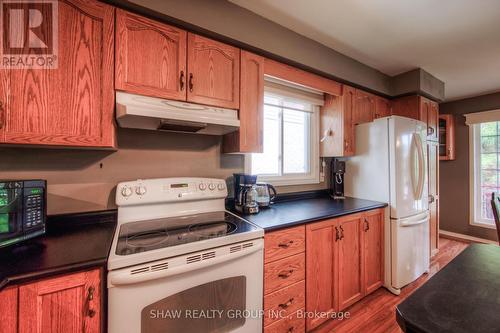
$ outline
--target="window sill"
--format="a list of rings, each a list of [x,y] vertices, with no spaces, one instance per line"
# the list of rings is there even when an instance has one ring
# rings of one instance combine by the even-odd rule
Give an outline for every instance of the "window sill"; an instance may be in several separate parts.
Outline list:
[[[495,229],[496,231],[496,226],[493,221],[493,224],[481,222],[471,221],[469,224],[472,226],[484,228],[489,229]]]

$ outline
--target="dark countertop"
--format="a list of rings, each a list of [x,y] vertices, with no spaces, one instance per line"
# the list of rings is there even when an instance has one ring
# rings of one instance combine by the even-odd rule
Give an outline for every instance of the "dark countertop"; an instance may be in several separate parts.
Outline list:
[[[269,208],[262,209],[258,214],[250,215],[245,215],[237,212],[232,208],[231,211],[262,228],[266,231],[274,230],[315,221],[331,218],[387,206],[386,202],[384,203],[347,197],[346,199],[332,199],[326,192],[323,192],[303,197],[299,195],[284,196],[275,203]]]
[[[399,324],[405,332],[452,332],[456,333],[487,332],[500,332],[500,247],[492,244],[472,244],[404,301],[396,307],[396,316]]]
[[[43,236],[15,245],[0,249],[0,290],[7,285],[21,283],[56,274],[64,273],[99,266],[105,267],[112,241],[116,224],[116,211],[106,211],[78,214],[53,216],[48,218],[47,225],[47,233]]]

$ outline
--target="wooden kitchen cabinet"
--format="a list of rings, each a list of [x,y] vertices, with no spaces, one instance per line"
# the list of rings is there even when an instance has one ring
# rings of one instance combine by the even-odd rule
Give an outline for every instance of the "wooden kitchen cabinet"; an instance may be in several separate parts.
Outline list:
[[[114,58],[114,8],[98,1],[62,0],[58,2],[58,69],[22,69],[2,70],[0,80],[5,96],[1,96],[0,117],[0,143],[32,145],[48,145],[82,147],[115,147],[113,68]]]
[[[353,111],[355,100],[356,89],[343,84],[341,96],[326,94],[324,104],[321,108],[320,113],[321,117],[320,126],[320,133],[322,137],[320,144],[320,156],[325,157],[354,156],[355,152],[355,129],[353,119]]]
[[[188,53],[187,57],[188,75],[188,87],[187,100],[190,102],[211,105],[225,108],[238,109],[240,105],[240,49],[214,40],[191,33],[188,33]]]
[[[363,250],[364,280],[364,294],[366,295],[376,290],[383,285],[384,277],[384,212],[382,208],[365,213],[363,219],[363,242],[364,246]]]
[[[354,125],[370,122],[374,119],[376,105],[375,100],[376,96],[359,89],[356,89],[354,102],[353,113],[352,117]]]
[[[449,114],[445,114],[443,115],[439,115],[439,126],[438,124],[439,132],[439,160],[455,160],[455,123],[453,115]]]
[[[100,332],[101,322],[101,290],[100,269],[90,271],[71,274],[46,279],[19,286],[19,319],[19,333],[30,333],[34,332],[43,333],[59,332],[72,333],[82,332],[89,333],[95,333]]]
[[[389,116],[391,115],[391,101],[387,99],[377,96],[375,98],[375,108],[374,119],[376,119]]]
[[[5,333],[16,333],[18,324],[18,289],[15,285],[14,287],[8,287],[0,292],[0,332]]]
[[[437,103],[426,98],[419,96],[419,120],[420,120],[427,124],[427,141],[438,141],[438,122],[439,124],[438,104]]]
[[[429,211],[430,217],[429,221],[430,233],[430,251],[431,255],[435,255],[439,249],[439,177],[439,143],[437,142],[427,141],[428,167],[428,184],[429,206]]]
[[[339,235],[338,248],[338,298],[339,304],[338,309],[341,311],[359,300],[363,297],[364,288],[363,281],[363,263],[362,252],[363,246],[361,230],[362,217],[360,213],[343,217],[338,220]]]
[[[336,218],[323,221],[312,223],[306,225],[306,265],[307,269],[306,276],[306,312],[312,312],[317,311],[327,313],[332,313],[337,311],[338,307],[338,249],[336,245],[339,238],[339,231]],[[329,318],[319,317],[307,317],[306,324],[307,331],[314,329],[324,322]]]
[[[186,101],[187,74],[186,69],[187,41],[187,32],[172,26],[149,19],[117,8],[116,15],[116,37],[115,88],[126,92],[155,97],[180,100]]]
[[[264,58],[243,50],[241,51],[240,74],[240,104],[239,113],[240,127],[237,131],[227,134],[223,137],[223,142],[222,149],[224,153],[263,153],[263,117],[264,95]]]
[[[418,120],[421,118],[419,104],[419,96],[415,95],[408,96],[397,98],[392,101],[392,114],[399,116],[406,117]]]

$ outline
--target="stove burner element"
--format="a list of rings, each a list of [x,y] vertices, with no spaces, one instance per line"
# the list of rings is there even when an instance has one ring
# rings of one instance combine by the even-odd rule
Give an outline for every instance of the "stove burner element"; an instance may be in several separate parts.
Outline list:
[[[233,223],[229,221],[225,222],[211,223],[195,224],[188,226],[189,233],[195,234],[200,236],[205,239],[219,237],[231,234],[237,230],[237,226]]]
[[[151,231],[147,231],[135,234],[128,237],[126,241],[128,246],[137,247],[143,247],[154,246],[163,242],[168,238],[168,234],[167,230],[153,230]]]

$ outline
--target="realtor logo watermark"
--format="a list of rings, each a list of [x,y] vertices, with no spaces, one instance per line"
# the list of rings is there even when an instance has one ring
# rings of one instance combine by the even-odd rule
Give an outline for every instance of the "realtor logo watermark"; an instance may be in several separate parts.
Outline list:
[[[1,29],[0,40],[0,69],[53,69],[57,68],[58,50],[58,2],[55,0],[2,0],[0,3],[0,25]]]

